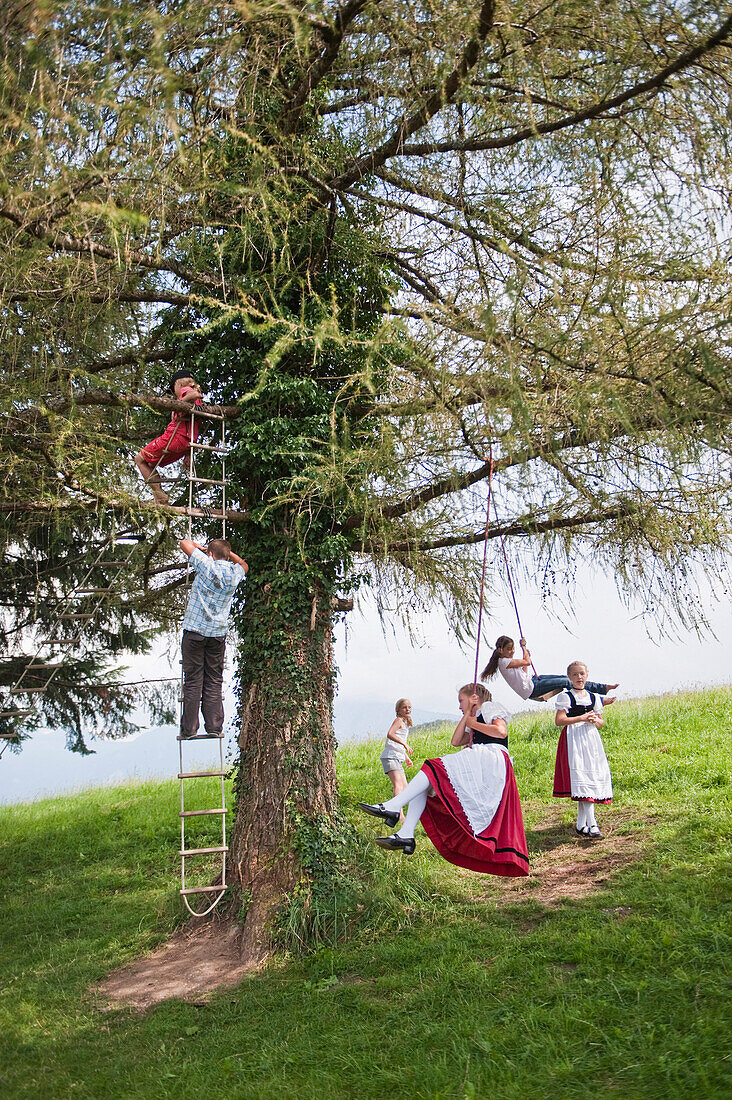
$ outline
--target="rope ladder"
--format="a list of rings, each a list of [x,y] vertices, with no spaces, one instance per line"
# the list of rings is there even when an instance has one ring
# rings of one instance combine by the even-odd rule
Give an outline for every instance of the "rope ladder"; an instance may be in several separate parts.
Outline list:
[[[220,734],[197,733],[194,737],[183,738],[179,732],[177,739],[179,744],[180,818],[181,897],[189,913],[197,917],[204,917],[211,913],[223,898],[228,886],[226,875],[227,867],[226,802],[223,730]],[[192,541],[193,517],[202,515],[208,518],[220,518],[222,525],[221,537],[226,538],[226,458],[229,450],[226,438],[226,422],[224,417],[206,412],[206,420],[220,420],[221,429],[220,442],[213,444],[191,443],[188,474],[187,539]],[[220,782],[220,806],[208,809],[186,810],[186,784],[188,780],[218,778]],[[189,771],[184,764],[184,745],[215,739],[219,741],[219,768],[207,771]],[[221,844],[188,847],[186,843],[186,823],[192,818],[219,816],[221,821]],[[186,886],[187,860],[201,856],[220,856],[219,882],[213,886]],[[212,478],[198,477],[196,470],[196,455],[201,453],[222,463],[220,477]],[[205,487],[204,492],[221,493],[220,508],[199,507],[196,497],[198,486]],[[196,895],[211,900],[201,911],[193,907],[192,900]],[[181,667],[179,690],[180,718],[182,722],[184,674]],[[195,435],[194,428],[195,408],[191,414],[191,438]],[[191,583],[190,561],[187,568],[187,584]]]

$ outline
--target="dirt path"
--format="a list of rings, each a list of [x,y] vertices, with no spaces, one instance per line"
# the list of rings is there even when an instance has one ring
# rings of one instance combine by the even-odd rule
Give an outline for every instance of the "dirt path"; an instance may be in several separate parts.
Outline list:
[[[602,814],[603,841],[586,841],[576,836],[572,827],[561,821],[561,810],[557,809],[546,816],[545,820],[536,826],[529,836],[531,862],[530,874],[526,878],[511,880],[509,887],[502,894],[502,904],[510,904],[523,897],[530,898],[552,909],[566,899],[581,899],[599,891],[611,875],[637,861],[645,849],[647,833],[641,828],[621,833],[631,816],[634,821],[638,819],[638,814]]]
[[[237,985],[253,968],[252,963],[241,963],[241,926],[224,918],[213,916],[181,929],[149,955],[112,972],[106,980],[95,988],[95,993],[104,997],[106,1008],[125,1006],[144,1011],[166,1000],[177,999],[193,1002],[202,1002],[215,991]]]

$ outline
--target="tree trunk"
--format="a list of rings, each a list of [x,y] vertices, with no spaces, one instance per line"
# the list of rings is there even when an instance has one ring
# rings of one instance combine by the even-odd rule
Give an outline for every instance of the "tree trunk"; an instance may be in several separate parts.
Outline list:
[[[244,904],[248,904],[242,943],[243,960],[256,963],[267,955],[271,940],[269,927],[286,895],[306,876],[299,857],[298,837],[309,824],[331,823],[336,805],[335,747],[332,725],[333,677],[331,595],[300,585],[293,595],[291,574],[249,591],[242,615],[240,756],[237,769],[235,818],[231,840],[231,876]]]

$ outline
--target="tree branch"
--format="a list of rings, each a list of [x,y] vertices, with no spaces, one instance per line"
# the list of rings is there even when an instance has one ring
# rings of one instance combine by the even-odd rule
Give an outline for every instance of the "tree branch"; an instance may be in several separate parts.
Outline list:
[[[303,108],[312,92],[330,71],[338,55],[346,30],[371,0],[351,0],[334,13],[333,25],[319,23],[315,30],[325,42],[325,49],[313,57],[302,81],[294,93],[286,111],[283,122],[283,132],[290,135],[296,128]],[[377,4],[379,0],[372,0]]]
[[[400,518],[413,512],[434,500],[461,491],[487,479],[491,471],[491,463],[487,461],[478,467],[463,474],[454,473],[413,492],[399,502],[385,505],[379,511],[380,518],[390,520]],[[545,438],[518,454],[508,455],[494,460],[492,470],[494,474],[539,458],[555,466],[555,455],[568,448],[592,445],[596,440],[569,425],[566,431],[559,433],[553,438]],[[634,428],[639,438],[643,433],[658,431],[662,424],[658,417],[651,413],[642,416],[639,412],[634,423]],[[369,513],[363,512],[348,518],[342,526],[345,531],[356,530],[368,520]],[[604,439],[622,437],[628,431],[624,425],[617,425]],[[727,419],[730,414],[729,409],[723,406],[709,411]],[[455,545],[464,544],[462,537]]]
[[[387,545],[373,542],[365,543],[362,549],[368,552],[382,555],[386,552],[392,554],[418,551],[422,552],[458,546],[465,546],[515,535],[534,536],[551,531],[564,530],[595,525],[611,520],[627,517],[638,510],[638,505],[633,502],[628,502],[600,511],[594,506],[590,511],[574,516],[569,517],[558,515],[541,520],[535,520],[530,517],[525,517],[504,525],[494,525],[477,531],[435,540],[406,540]]]
[[[458,199],[445,191],[429,187],[423,183],[417,184],[383,168],[377,174],[381,179],[402,191],[451,208],[468,219],[482,223],[487,219],[491,229],[497,228],[504,238],[513,244],[524,248],[538,258],[565,268],[587,272],[587,264],[578,264],[562,253],[553,252],[534,242],[525,229],[518,232],[512,231],[499,217],[495,209],[486,211]],[[365,195],[354,188],[348,194],[393,207],[462,234],[491,250],[503,255],[507,254],[515,258],[517,254],[506,248],[505,243],[496,236],[491,237],[466,224],[448,220],[431,211],[376,195]]]
[[[491,470],[491,463],[488,461],[479,467],[463,475],[453,475],[435,482],[418,491],[416,491],[400,502],[384,506],[380,511],[380,516],[385,519],[396,519],[413,512],[425,504],[444,495],[463,490],[487,478]],[[356,530],[364,521],[367,515],[363,513],[349,518],[342,527],[346,530]],[[494,473],[499,465],[496,461],[493,466]],[[505,466],[507,461],[503,460],[500,466]]]
[[[150,394],[114,393],[100,389],[93,389],[69,396],[61,395],[48,398],[45,403],[46,408],[53,413],[62,414],[77,406],[117,407],[121,408],[148,407],[158,411],[191,413],[192,407],[189,403],[170,397]],[[240,416],[243,410],[240,406],[224,406],[206,404],[195,408],[196,418],[205,419],[234,419]],[[36,410],[41,416],[42,410]]]
[[[111,291],[107,293],[76,291],[70,291],[64,288],[52,289],[40,289],[26,292],[12,292],[4,299],[10,303],[21,303],[49,301],[53,303],[60,303],[68,300],[83,301],[93,304],[100,304],[124,302],[134,304],[153,304],[186,306],[204,301],[220,307],[222,303],[219,299],[202,299],[200,295],[178,293],[163,289],[156,291]]]
[[[172,260],[157,260],[142,251],[126,248],[116,249],[87,237],[77,237],[65,232],[51,232],[41,221],[31,221],[18,209],[6,202],[0,209],[0,216],[10,221],[22,232],[44,244],[52,250],[65,253],[84,254],[113,261],[116,267],[134,265],[145,270],[172,274],[190,286],[199,285],[220,293],[224,290],[223,278],[217,279],[202,272],[186,268]],[[257,312],[253,302],[247,299],[243,303]]]
[[[441,152],[480,151],[508,148],[529,138],[558,131],[598,117],[636,98],[658,90],[674,75],[692,66],[702,57],[726,41],[732,30],[732,15],[726,19],[717,32],[695,48],[686,52],[654,76],[615,96],[578,110],[567,117],[551,122],[539,123],[503,137],[478,139],[461,142],[414,143],[402,146],[395,155],[406,156],[422,156]]]
[[[97,374],[121,367],[140,363],[169,362],[176,358],[177,352],[170,349],[151,350],[145,351],[141,348],[133,348],[104,360],[98,360],[82,368],[86,374]],[[59,378],[58,371],[49,378],[50,383],[57,382]]]
[[[177,516],[186,516],[190,514],[198,518],[223,518],[219,509],[194,508],[189,511],[187,507],[157,504],[143,501],[105,500],[100,502],[105,510],[133,514],[139,511],[156,512]],[[68,512],[78,510],[83,510],[88,513],[90,509],[89,500],[62,500],[43,502],[19,501],[0,501],[0,514],[10,514],[51,515],[59,511]],[[240,524],[247,522],[250,518],[248,512],[227,509],[224,516],[229,523]]]
[[[461,60],[446,79],[442,87],[429,96],[421,108],[408,117],[403,118],[396,130],[380,147],[368,154],[352,161],[343,173],[332,181],[331,186],[335,189],[344,189],[382,165],[393,156],[401,152],[405,139],[427,124],[443,106],[452,100],[468,73],[478,62],[484,42],[493,27],[495,0],[483,0],[475,36],[466,43]]]

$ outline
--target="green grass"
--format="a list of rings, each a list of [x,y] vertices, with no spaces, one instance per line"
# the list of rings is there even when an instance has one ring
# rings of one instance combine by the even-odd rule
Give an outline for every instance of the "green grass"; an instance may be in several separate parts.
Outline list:
[[[306,956],[281,959],[204,1006],[167,1002],[142,1016],[123,1010],[101,1013],[93,987],[109,970],[154,948],[183,920],[177,896],[178,791],[172,782],[134,784],[0,809],[0,880],[3,890],[0,966],[0,1085],[7,1098],[284,1098],[511,1098],[716,1098],[732,1096],[728,988],[732,688],[624,704],[608,711],[604,737],[616,786],[613,806],[597,810],[608,840],[587,854],[570,840],[571,805],[550,798],[556,731],[545,712],[515,722],[510,743],[538,882],[512,893],[512,883],[462,871],[441,861],[423,835],[414,858],[388,857],[367,842],[379,827],[352,811],[358,799],[381,800],[388,791],[376,743],[346,747],[338,753],[342,802],[363,834],[366,885],[358,933]],[[624,846],[625,854],[587,894],[545,902],[541,875],[569,852],[586,859],[609,859]],[[448,735],[434,731],[413,740],[418,759],[446,751]]]

